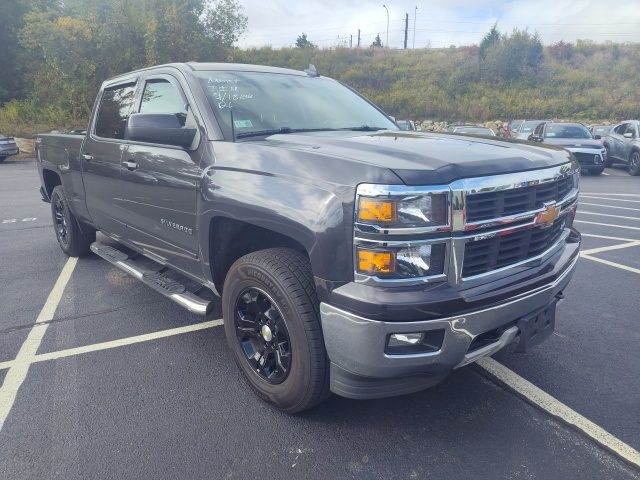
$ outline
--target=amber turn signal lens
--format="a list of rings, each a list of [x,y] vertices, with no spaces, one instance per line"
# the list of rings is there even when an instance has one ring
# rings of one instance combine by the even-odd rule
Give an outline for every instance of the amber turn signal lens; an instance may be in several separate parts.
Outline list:
[[[359,221],[388,222],[392,222],[397,220],[397,211],[395,202],[384,200],[379,200],[371,198],[363,198],[365,197],[359,199],[358,218]]]
[[[377,251],[358,249],[358,268],[359,272],[367,274],[375,274],[382,273],[386,274],[395,272],[395,257],[392,252],[384,251]]]

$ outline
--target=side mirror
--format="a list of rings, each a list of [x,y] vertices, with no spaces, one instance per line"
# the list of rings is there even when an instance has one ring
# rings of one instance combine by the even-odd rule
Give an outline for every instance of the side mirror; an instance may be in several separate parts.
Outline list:
[[[634,137],[633,133],[629,132],[625,133],[623,135],[624,138],[628,138],[629,139],[634,138]]]
[[[528,138],[528,141],[536,142],[540,142],[540,144],[543,140],[543,138],[539,136],[534,135],[530,135]]]
[[[182,126],[178,117],[174,114],[156,114],[136,113],[129,116],[125,133],[125,139],[129,140],[168,145],[173,145],[187,148],[191,146],[196,134],[196,129],[188,128]]]
[[[602,136],[600,135],[596,135],[595,134],[594,139],[598,140],[602,139]]]

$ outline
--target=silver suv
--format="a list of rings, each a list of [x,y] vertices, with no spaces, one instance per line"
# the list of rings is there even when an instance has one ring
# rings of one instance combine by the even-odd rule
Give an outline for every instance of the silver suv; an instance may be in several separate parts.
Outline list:
[[[640,121],[636,120],[629,120],[621,123],[615,126],[604,139],[604,145],[607,151],[607,166],[619,162],[627,164],[630,174],[635,176],[640,175],[640,139],[639,135],[640,129]]]

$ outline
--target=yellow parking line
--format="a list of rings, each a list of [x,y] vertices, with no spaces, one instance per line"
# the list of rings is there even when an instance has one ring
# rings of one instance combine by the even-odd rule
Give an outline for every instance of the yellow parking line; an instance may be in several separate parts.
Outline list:
[[[640,467],[640,452],[628,445],[547,393],[490,357],[486,357],[476,362],[479,366],[500,383],[505,385],[534,405],[566,423],[574,426],[603,447],[633,465]]]

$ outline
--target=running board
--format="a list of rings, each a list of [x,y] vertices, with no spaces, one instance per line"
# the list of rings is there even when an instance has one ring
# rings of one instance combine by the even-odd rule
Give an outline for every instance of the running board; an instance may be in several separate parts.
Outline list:
[[[206,315],[212,310],[213,306],[212,302],[202,298],[191,292],[182,284],[164,275],[160,272],[146,269],[139,265],[124,252],[113,247],[96,242],[90,245],[90,250],[100,257],[122,270],[128,273],[171,300],[195,314]]]

